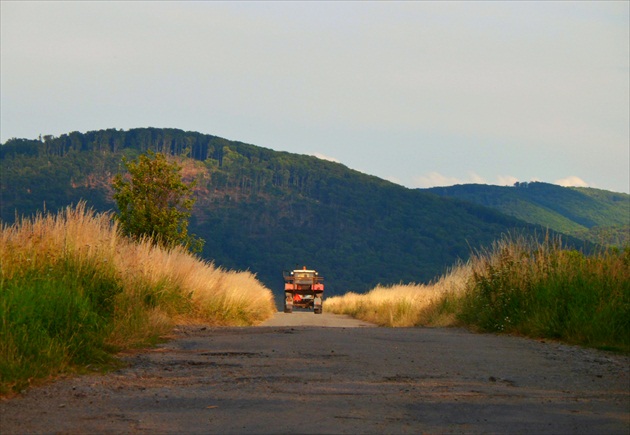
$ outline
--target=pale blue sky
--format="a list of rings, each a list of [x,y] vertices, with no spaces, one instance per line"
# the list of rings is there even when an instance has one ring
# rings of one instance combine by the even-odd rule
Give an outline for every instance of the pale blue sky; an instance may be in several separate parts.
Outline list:
[[[335,159],[349,167],[414,188],[473,182],[504,184],[532,180],[588,186],[623,192],[630,191],[630,93],[629,2],[540,2],[125,2],[1,2],[1,140],[108,128],[169,127],[197,131],[274,149]]]

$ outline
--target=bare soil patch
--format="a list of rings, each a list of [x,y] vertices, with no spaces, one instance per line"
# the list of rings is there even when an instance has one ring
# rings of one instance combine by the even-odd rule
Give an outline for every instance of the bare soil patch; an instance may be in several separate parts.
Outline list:
[[[628,357],[549,342],[543,342],[516,337],[474,334],[458,329],[360,327],[342,316],[295,313],[276,317],[265,326],[241,328],[210,328],[199,325],[176,328],[174,339],[153,349],[121,356],[129,365],[113,373],[66,378],[0,403],[0,430],[1,434],[46,433],[484,433],[525,433],[628,434],[630,430],[630,382]],[[332,327],[337,320],[347,326]],[[316,327],[308,322],[327,323]]]

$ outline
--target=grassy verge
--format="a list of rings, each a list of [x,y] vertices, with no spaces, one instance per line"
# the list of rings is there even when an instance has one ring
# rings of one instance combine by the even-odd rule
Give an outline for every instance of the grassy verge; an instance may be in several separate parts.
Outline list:
[[[625,351],[630,350],[630,247],[622,252],[615,249],[601,252],[595,255],[585,256],[577,251],[564,249],[559,240],[548,240],[538,243],[522,238],[497,241],[488,252],[479,252],[473,258],[473,268],[468,291],[463,295],[457,318],[466,324],[474,326],[484,331],[517,333],[529,336],[550,338],[593,347]]]
[[[164,250],[147,242],[133,243],[120,235],[109,214],[95,214],[80,204],[57,215],[40,215],[9,226],[3,225],[0,241],[0,395],[18,391],[33,383],[57,374],[92,367],[104,367],[113,360],[111,355],[116,351],[153,344],[177,323],[201,322],[218,325],[245,325],[257,323],[273,315],[275,308],[272,294],[249,272],[226,271],[200,259],[182,249]]]
[[[325,299],[324,306],[326,311],[335,313],[344,314],[383,326],[398,327],[405,327],[425,325],[445,326],[454,324],[455,318],[454,313],[448,306],[453,297],[464,292],[470,268],[466,265],[459,265],[434,283],[429,285],[415,284],[402,284],[391,286],[379,286],[364,294],[348,293],[342,296],[336,296]]]
[[[550,338],[587,346],[626,352],[630,351],[630,247],[623,251],[613,249],[589,256],[563,248],[560,240],[547,240],[543,243],[520,237],[506,237],[485,251],[476,252],[467,264],[458,266],[432,285],[411,285],[386,288],[378,287],[364,295],[348,294],[325,301],[325,310],[333,312],[344,313],[385,326],[441,326],[450,325],[467,326],[484,332],[505,332],[540,338]]]

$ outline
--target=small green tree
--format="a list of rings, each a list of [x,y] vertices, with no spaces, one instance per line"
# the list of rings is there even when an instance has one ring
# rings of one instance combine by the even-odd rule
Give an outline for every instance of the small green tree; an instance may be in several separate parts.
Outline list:
[[[176,162],[169,163],[164,154],[148,151],[147,154],[140,155],[137,161],[128,161],[124,157],[123,162],[130,174],[124,176],[119,174],[115,176],[113,183],[115,193],[113,197],[119,209],[117,216],[123,230],[128,235],[137,239],[148,237],[157,244],[169,248],[182,245],[194,252],[201,252],[204,241],[188,233],[188,222],[195,199],[192,195],[194,182],[187,184],[182,181],[181,168]]]

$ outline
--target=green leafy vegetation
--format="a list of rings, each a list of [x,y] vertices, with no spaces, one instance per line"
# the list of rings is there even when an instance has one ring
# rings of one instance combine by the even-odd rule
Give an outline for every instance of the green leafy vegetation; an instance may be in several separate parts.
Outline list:
[[[630,244],[630,195],[591,188],[568,188],[540,182],[517,183],[512,187],[473,184],[431,188],[423,190],[445,197],[456,198],[489,207],[524,221],[601,245],[610,245],[620,247]]]
[[[0,238],[0,395],[19,391],[33,383],[61,373],[106,367],[113,362],[112,352],[152,344],[169,331],[176,322],[199,322],[218,325],[246,325],[260,322],[275,313],[272,293],[248,272],[229,272],[201,260],[180,247],[165,249],[148,241],[133,242],[122,235],[110,214],[96,214],[82,203],[75,207],[69,207],[58,214],[39,215],[2,227]]]
[[[115,282],[102,281],[98,278],[91,280],[73,267],[64,266],[57,268],[51,268],[45,276],[33,272],[7,280],[3,278],[1,294],[3,299],[0,308],[0,372],[2,380],[0,395],[12,389],[18,391],[28,384],[30,379],[50,376],[74,366],[105,363],[112,360],[104,341],[111,326],[111,313],[104,312],[93,299],[101,297],[100,291],[116,291],[118,287]]]
[[[630,350],[630,248],[605,250],[598,254],[586,256],[577,251],[564,248],[559,239],[547,239],[543,244],[523,238],[497,241],[489,250],[476,253],[472,260],[473,266],[472,279],[464,296],[458,317],[466,324],[473,325],[484,331],[517,333],[530,336],[552,338],[578,344],[611,349]]]
[[[188,233],[188,222],[195,199],[192,195],[192,187],[181,180],[181,167],[175,162],[169,163],[164,155],[150,151],[138,157],[138,162],[123,160],[131,178],[126,181],[120,173],[114,179],[113,186],[115,191],[114,198],[120,211],[117,217],[125,234],[129,235],[139,240],[146,237],[167,248],[183,245],[195,252],[201,251],[204,242]]]

